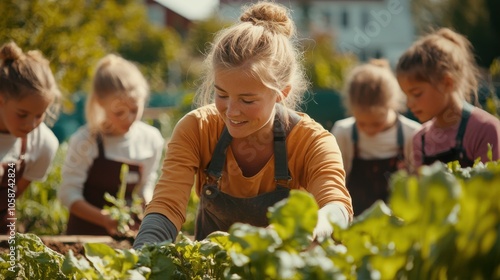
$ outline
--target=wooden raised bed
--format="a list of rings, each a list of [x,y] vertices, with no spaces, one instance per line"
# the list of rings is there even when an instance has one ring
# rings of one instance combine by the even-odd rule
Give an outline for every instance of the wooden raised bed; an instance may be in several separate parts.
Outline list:
[[[128,249],[132,248],[131,240],[116,240],[109,236],[76,235],[60,235],[58,236],[39,236],[40,238],[46,246],[64,255],[70,250],[72,250],[76,256],[84,254],[84,249],[83,245],[86,243],[103,243],[108,245],[113,248],[118,249]],[[9,251],[8,236],[6,235],[0,235],[0,254],[2,254]]]

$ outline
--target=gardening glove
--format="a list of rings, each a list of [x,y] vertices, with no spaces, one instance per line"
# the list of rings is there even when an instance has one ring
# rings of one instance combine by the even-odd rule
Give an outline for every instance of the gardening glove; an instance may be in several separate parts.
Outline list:
[[[313,232],[313,240],[316,240],[320,242],[327,238],[331,238],[333,231],[332,222],[342,227],[347,227],[349,220],[349,216],[347,211],[343,205],[339,203],[329,203],[322,207],[318,212],[318,221],[316,226]]]
[[[134,242],[133,247],[134,249],[138,249],[142,247],[145,243],[157,243],[169,240],[173,242],[177,236],[178,232],[175,226],[168,218],[161,214],[157,213],[151,213],[146,215],[142,221],[141,226]]]

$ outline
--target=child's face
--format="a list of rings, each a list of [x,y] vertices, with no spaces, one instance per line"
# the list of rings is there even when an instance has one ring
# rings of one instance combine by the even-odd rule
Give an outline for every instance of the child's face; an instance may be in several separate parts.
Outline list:
[[[244,71],[238,70],[231,70],[227,71],[217,71],[215,74],[215,103],[220,115],[224,120],[230,134],[235,138],[242,138],[250,136],[259,131],[264,127],[272,128],[272,123],[269,121],[273,118],[274,107],[277,100],[276,94],[259,80]]]
[[[442,115],[446,108],[448,103],[447,97],[448,95],[440,91],[429,82],[419,81],[406,76],[398,76],[398,81],[401,88],[407,97],[407,106],[418,120],[423,123],[435,117]]]
[[[54,99],[44,96],[32,94],[25,97],[19,100],[0,96],[0,115],[1,129],[6,131],[16,137],[24,137],[40,125],[40,123],[44,120],[47,109]]]
[[[105,98],[99,102],[105,113],[105,133],[115,135],[122,135],[128,132],[131,126],[135,121],[140,119],[142,116],[144,105],[144,100],[139,100],[129,97],[121,97],[116,95],[112,95]]]
[[[356,120],[356,125],[358,130],[369,136],[373,136],[381,132],[386,130],[392,126],[395,122],[396,115],[395,111],[388,108],[380,108],[353,108],[352,112],[354,117]]]

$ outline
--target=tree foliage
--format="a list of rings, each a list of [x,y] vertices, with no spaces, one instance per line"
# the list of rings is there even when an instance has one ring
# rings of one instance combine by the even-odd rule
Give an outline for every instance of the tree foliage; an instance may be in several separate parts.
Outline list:
[[[500,20],[495,13],[499,11],[500,7],[500,2],[496,0],[411,0],[414,18],[418,28],[422,32],[428,32],[430,28],[445,27],[449,27],[466,36],[470,40],[474,47],[478,60],[479,65],[487,68],[495,58],[500,56]]]
[[[341,54],[337,52],[333,43],[331,36],[324,34],[316,34],[313,39],[304,43],[305,50],[304,55],[307,74],[311,81],[312,87],[316,89],[320,88],[325,89],[340,89],[343,85],[345,76],[350,67],[352,67],[357,61],[353,55],[345,54]]]
[[[39,49],[51,62],[51,66],[63,92],[67,94],[84,89],[91,75],[96,62],[107,53],[117,53],[137,63],[151,84],[152,88],[156,89],[164,86],[167,79],[168,61],[174,58],[180,44],[180,40],[174,32],[156,27],[148,22],[145,5],[139,0],[117,0],[111,1],[89,0],[63,0],[59,1],[45,0],[22,1],[12,0],[0,1],[0,9],[2,13],[0,20],[0,43],[14,41],[24,50]]]

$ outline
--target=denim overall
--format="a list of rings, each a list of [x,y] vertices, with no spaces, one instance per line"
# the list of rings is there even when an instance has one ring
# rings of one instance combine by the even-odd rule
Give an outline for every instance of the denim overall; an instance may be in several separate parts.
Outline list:
[[[354,213],[355,217],[371,206],[375,201],[380,200],[387,201],[389,193],[389,179],[392,173],[398,170],[398,166],[404,164],[404,139],[402,125],[398,117],[397,126],[397,137],[398,151],[395,157],[380,159],[363,159],[359,157],[358,134],[356,124],[353,125],[352,133],[352,137],[354,148],[354,154],[351,171],[347,178],[346,184],[352,199]]]
[[[250,224],[256,226],[264,227],[270,225],[267,216],[268,208],[276,203],[289,196],[289,189],[288,184],[291,179],[288,169],[286,145],[286,132],[277,114],[273,125],[274,141],[275,171],[275,175],[276,187],[274,191],[247,198],[241,198],[232,196],[221,191],[218,184],[222,174],[226,156],[226,150],[233,138],[225,127],[216,146],[210,163],[206,171],[207,175],[207,182],[203,187],[200,196],[200,201],[196,223],[195,236],[195,240],[203,240],[211,233],[215,231],[228,231],[231,225],[238,222]],[[292,127],[300,118],[297,114],[290,112]]]
[[[456,143],[455,147],[443,152],[431,156],[425,155],[425,133],[421,135],[422,145],[422,161],[424,165],[430,165],[436,161],[440,161],[446,163],[453,161],[458,160],[462,168],[463,167],[472,167],[474,161],[468,158],[467,158],[465,150],[463,146],[463,139],[466,129],[467,124],[473,107],[470,103],[464,103],[461,119],[456,137]]]
[[[86,201],[96,207],[102,209],[106,205],[111,205],[104,200],[104,195],[107,191],[110,195],[116,196],[121,184],[120,177],[122,162],[106,159],[102,137],[98,134],[97,142],[99,153],[89,170],[86,182],[84,183],[83,194]],[[70,213],[66,234],[71,235],[108,235],[105,228],[82,219]],[[138,173],[138,182],[128,183],[126,189],[125,197],[128,201],[132,199],[132,193],[137,184],[141,181],[141,171],[138,165],[129,165],[129,173],[134,172]]]

